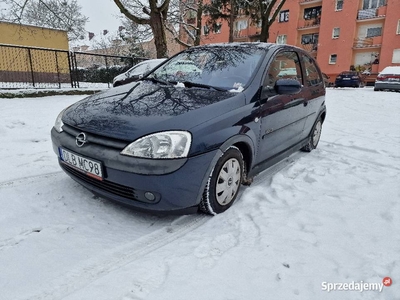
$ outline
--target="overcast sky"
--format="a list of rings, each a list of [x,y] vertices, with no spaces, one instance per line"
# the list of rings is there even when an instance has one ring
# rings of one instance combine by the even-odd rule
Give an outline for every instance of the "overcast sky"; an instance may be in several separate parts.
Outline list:
[[[122,15],[113,0],[78,0],[79,5],[82,7],[82,14],[90,18],[86,25],[86,31],[92,32],[96,34],[106,29],[110,31],[115,31],[121,23],[118,16]]]

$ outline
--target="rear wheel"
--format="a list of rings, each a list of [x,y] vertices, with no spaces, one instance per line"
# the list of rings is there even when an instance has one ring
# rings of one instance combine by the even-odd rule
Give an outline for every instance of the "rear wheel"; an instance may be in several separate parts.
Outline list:
[[[206,213],[214,215],[225,211],[233,204],[238,194],[242,180],[244,167],[243,157],[240,151],[237,147],[232,146],[223,154],[216,164],[210,175],[199,206],[200,210]]]
[[[309,138],[307,145],[302,148],[303,151],[310,152],[317,147],[317,146],[319,142],[322,130],[322,122],[321,118],[319,118],[316,123],[315,123],[310,135]]]

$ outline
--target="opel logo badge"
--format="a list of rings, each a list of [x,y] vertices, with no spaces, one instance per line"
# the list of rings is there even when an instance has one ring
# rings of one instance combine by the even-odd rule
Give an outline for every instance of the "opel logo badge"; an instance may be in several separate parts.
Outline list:
[[[82,132],[76,136],[76,144],[78,147],[82,147],[87,141],[87,137],[86,137],[85,133]]]

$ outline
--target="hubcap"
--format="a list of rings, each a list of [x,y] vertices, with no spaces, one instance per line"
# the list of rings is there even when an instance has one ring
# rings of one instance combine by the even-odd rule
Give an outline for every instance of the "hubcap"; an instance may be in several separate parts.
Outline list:
[[[230,203],[234,198],[239,188],[240,184],[241,169],[239,161],[234,158],[230,158],[232,159],[227,160],[221,169],[219,173],[217,178],[216,189],[216,198],[217,202],[221,205],[226,205]]]
[[[316,147],[319,141],[321,133],[322,125],[320,121],[318,121],[315,127],[313,135],[313,140],[312,140],[314,148],[315,147]]]

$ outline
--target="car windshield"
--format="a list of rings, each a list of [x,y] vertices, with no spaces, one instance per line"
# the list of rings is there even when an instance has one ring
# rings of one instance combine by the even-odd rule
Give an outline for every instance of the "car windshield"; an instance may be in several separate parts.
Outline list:
[[[247,85],[265,52],[265,50],[253,46],[245,47],[216,47],[194,48],[183,52],[172,58],[162,66],[151,73],[149,77],[165,82],[175,83],[182,82],[187,86],[191,86],[204,87],[209,86],[225,90],[236,89],[240,90]]]

